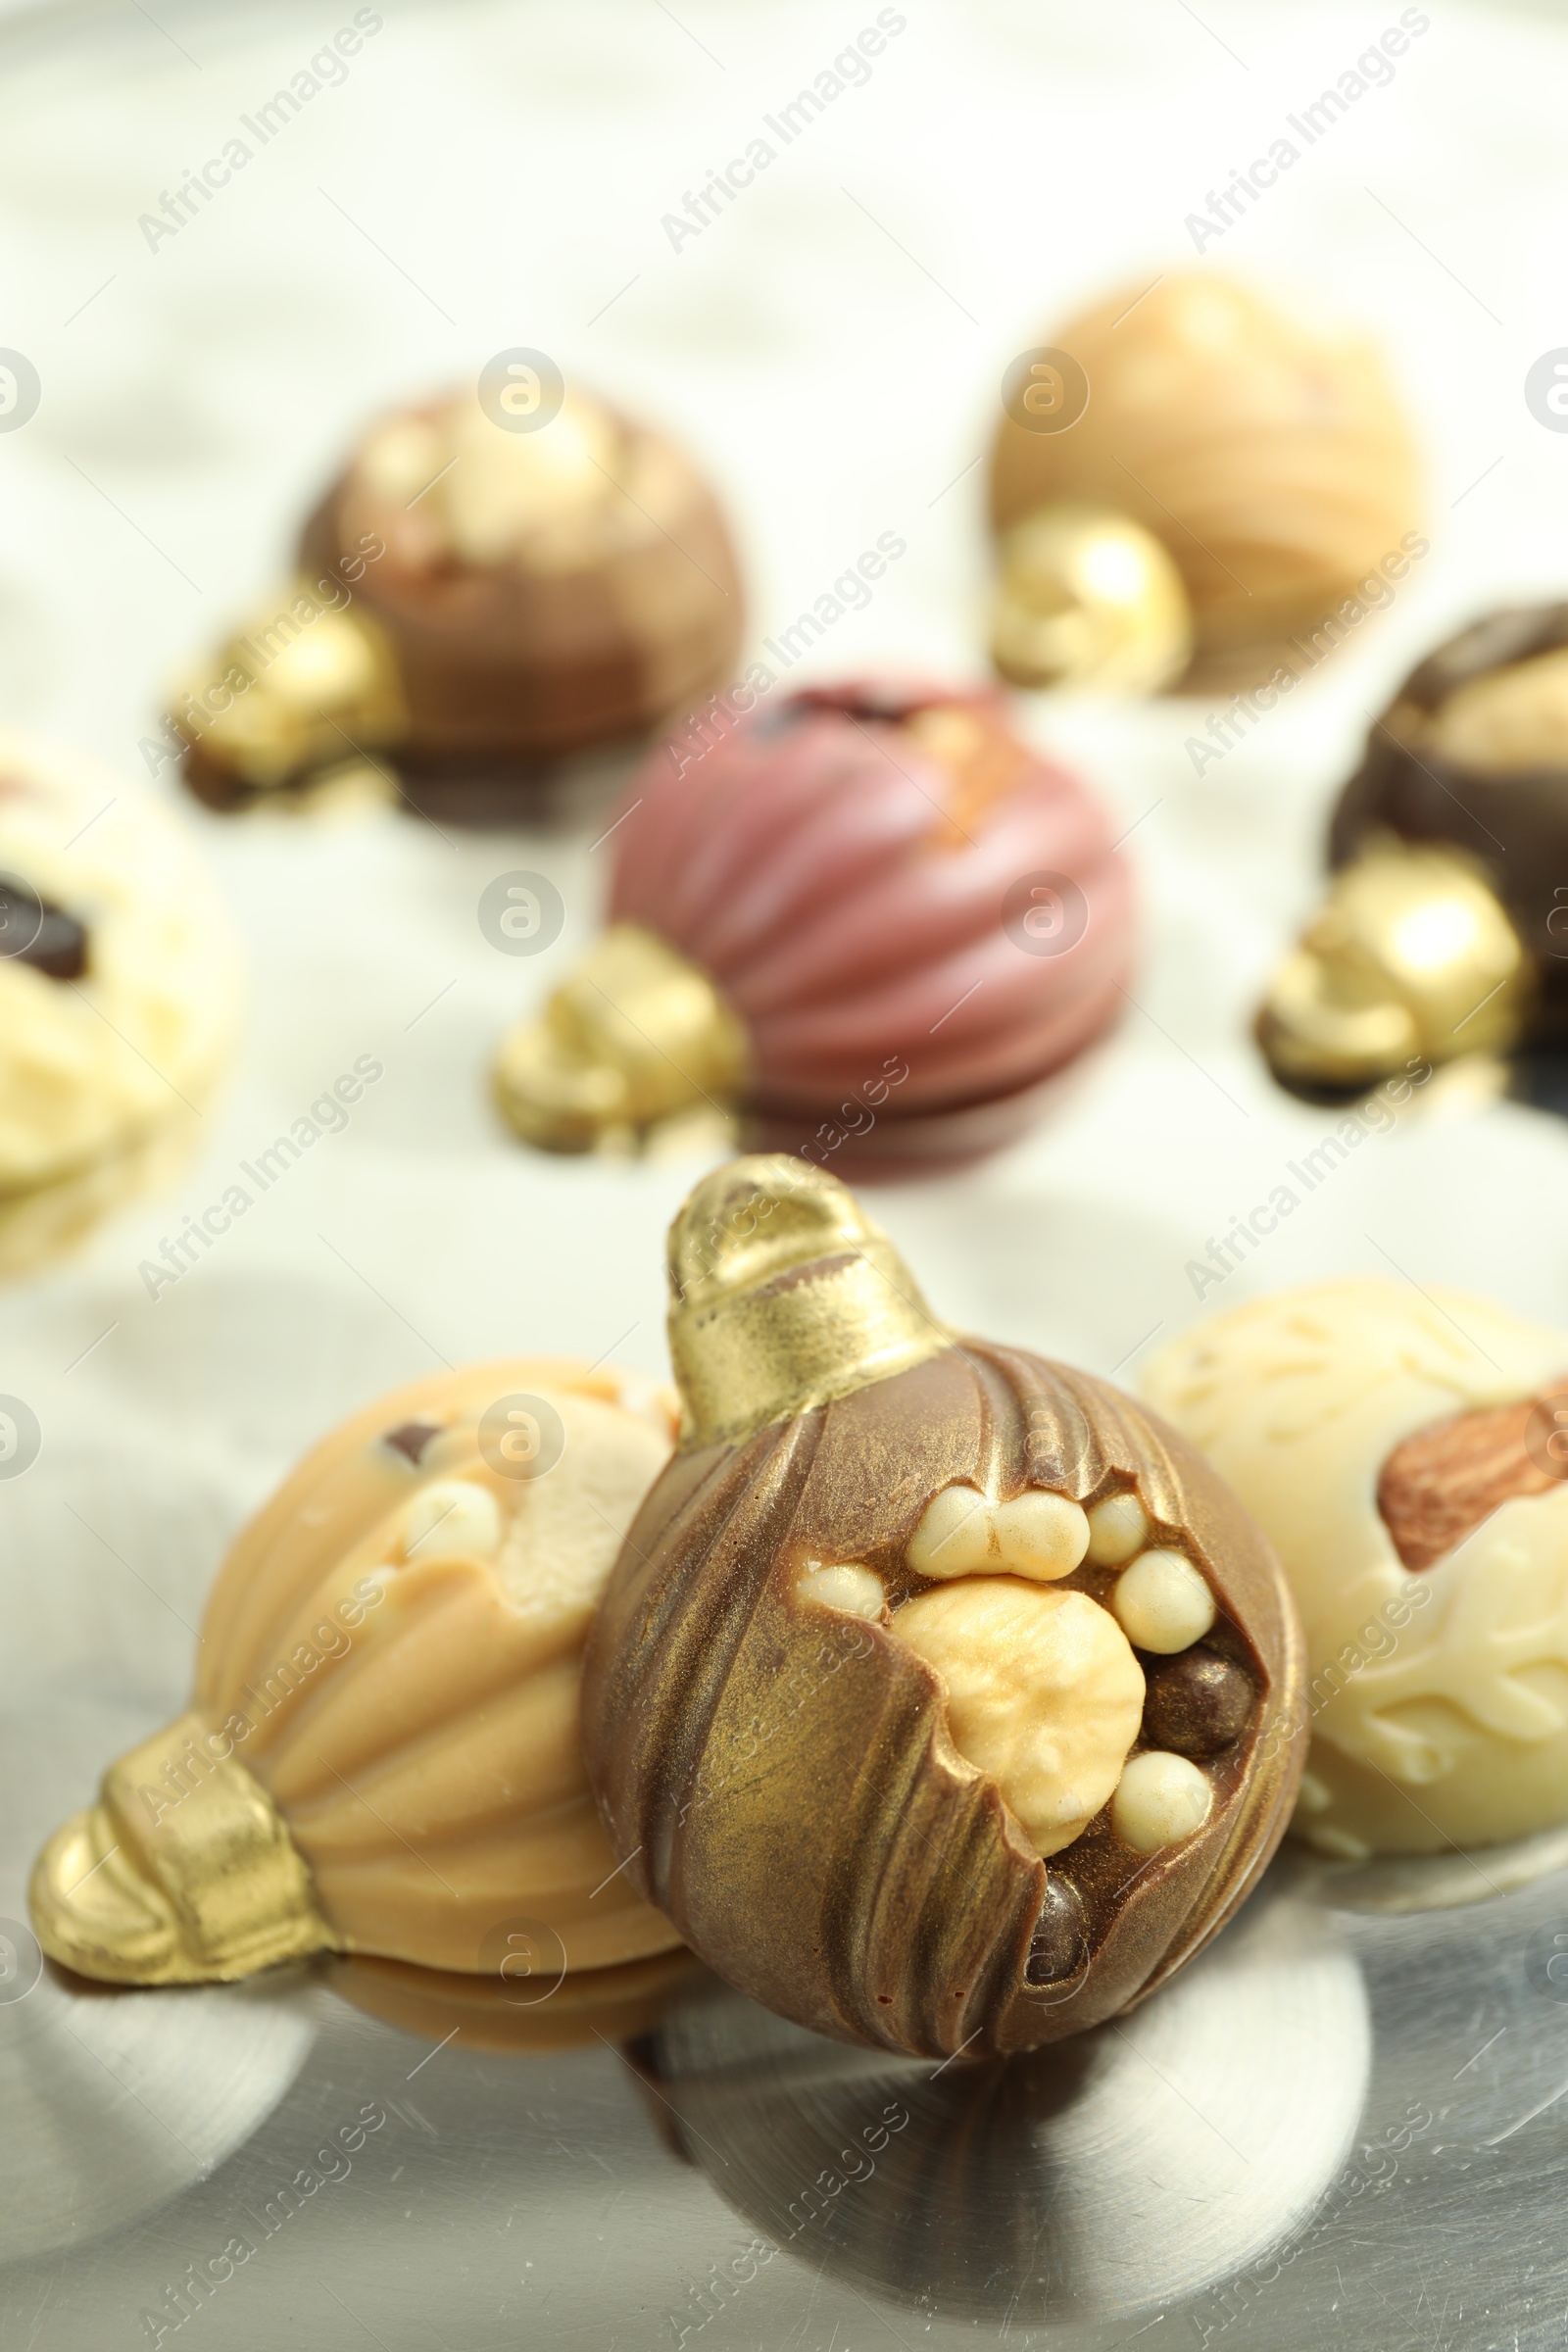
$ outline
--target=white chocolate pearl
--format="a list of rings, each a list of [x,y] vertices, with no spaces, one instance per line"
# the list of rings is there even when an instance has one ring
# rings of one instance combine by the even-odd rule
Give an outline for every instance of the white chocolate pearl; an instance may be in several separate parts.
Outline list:
[[[499,1504],[488,1489],[468,1480],[437,1480],[424,1487],[412,1502],[405,1521],[404,1547],[407,1557],[419,1563],[465,1559],[489,1560],[500,1546],[502,1530]]]
[[[1135,1755],[1126,1765],[1111,1802],[1111,1823],[1116,1836],[1137,1852],[1151,1854],[1193,1835],[1208,1816],[1213,1795],[1207,1777],[1195,1763],[1174,1753],[1154,1750]]]
[[[1089,1536],[1088,1558],[1095,1566],[1118,1566],[1138,1551],[1146,1540],[1149,1523],[1141,1502],[1134,1494],[1125,1493],[1109,1495],[1088,1511]]]
[[[906,1564],[918,1574],[933,1578],[945,1578],[972,1573],[985,1567],[991,1553],[993,1510],[988,1500],[969,1485],[954,1485],[933,1496],[906,1549]]]
[[[1199,1570],[1181,1554],[1164,1548],[1143,1552],[1121,1574],[1110,1595],[1110,1607],[1131,1642],[1139,1648],[1169,1655],[1185,1649],[1210,1630],[1217,1613],[1212,1593]]]
[[[1001,1567],[1036,1581],[1053,1581],[1070,1574],[1082,1561],[1090,1544],[1090,1521],[1081,1506],[1070,1499],[1038,1490],[1031,1490],[997,1507],[993,1516]]]
[[[809,1565],[797,1580],[796,1591],[801,1601],[828,1606],[840,1612],[869,1621],[879,1619],[885,1607],[885,1593],[880,1580],[874,1572],[860,1564],[849,1563],[824,1566]]]

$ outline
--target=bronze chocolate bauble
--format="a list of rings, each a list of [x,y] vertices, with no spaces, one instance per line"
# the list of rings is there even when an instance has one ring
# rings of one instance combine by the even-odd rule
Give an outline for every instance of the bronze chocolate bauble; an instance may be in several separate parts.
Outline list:
[[[1303,1749],[1301,1638],[1270,1546],[1193,1447],[1107,1384],[1021,1349],[957,1338],[929,1313],[903,1262],[834,1177],[783,1154],[735,1161],[697,1187],[670,1234],[671,1350],[686,1411],[681,1447],[647,1496],[608,1586],[585,1654],[583,1708],[588,1771],[624,1872],[720,1975],[789,2018],[838,2037],[933,2057],[1027,2049],[1122,2013],[1205,1943],[1254,1883],[1286,1825]],[[1216,1661],[1226,1719],[1202,1730],[1200,1675],[1183,1709],[1185,1754],[1155,1744],[1143,1720],[1146,1681],[1198,1643]]]

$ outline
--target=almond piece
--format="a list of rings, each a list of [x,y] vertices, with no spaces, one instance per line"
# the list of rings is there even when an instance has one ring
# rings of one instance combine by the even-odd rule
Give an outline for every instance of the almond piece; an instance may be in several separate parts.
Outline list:
[[[1429,1568],[1446,1555],[1507,1499],[1545,1493],[1568,1476],[1568,1385],[1566,1381],[1537,1396],[1503,1407],[1472,1412],[1427,1426],[1399,1444],[1385,1461],[1377,1487],[1378,1507],[1404,1566],[1413,1573]]]

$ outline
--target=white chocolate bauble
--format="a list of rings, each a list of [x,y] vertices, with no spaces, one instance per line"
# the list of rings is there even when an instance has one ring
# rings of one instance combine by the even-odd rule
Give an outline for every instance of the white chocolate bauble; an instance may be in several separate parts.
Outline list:
[[[1300,1603],[1308,1642],[1313,1747],[1294,1828],[1321,1851],[1346,1857],[1464,1847],[1519,1838],[1568,1820],[1568,1484],[1505,1501],[1430,1568],[1408,1572],[1377,1507],[1382,1465],[1407,1437],[1450,1417],[1532,1398],[1568,1371],[1568,1336],[1529,1322],[1484,1299],[1367,1277],[1311,1286],[1251,1302],[1188,1333],[1154,1357],[1144,1378],[1147,1398],[1201,1447],[1277,1546]]]
[[[196,1112],[229,1058],[239,1015],[241,989],[238,944],[190,838],[174,817],[135,783],[84,756],[0,729],[0,871],[74,918],[86,933],[86,968],[77,980],[55,979],[15,955],[0,955],[0,1202],[106,1163],[150,1138],[196,1128]]]

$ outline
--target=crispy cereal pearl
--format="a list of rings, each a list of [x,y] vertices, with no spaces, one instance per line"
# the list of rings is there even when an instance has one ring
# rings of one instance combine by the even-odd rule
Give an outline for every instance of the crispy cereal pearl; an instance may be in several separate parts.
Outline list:
[[[1143,1545],[1148,1532],[1147,1516],[1137,1496],[1129,1492],[1110,1495],[1092,1507],[1087,1514],[1090,1534],[1088,1557],[1092,1564],[1099,1566],[1115,1566],[1132,1557]]]
[[[932,1498],[907,1545],[906,1555],[908,1566],[923,1577],[948,1578],[984,1570],[991,1556],[992,1506],[974,1488],[956,1484],[941,1491]]]
[[[1193,1835],[1208,1816],[1213,1793],[1206,1776],[1189,1759],[1167,1751],[1143,1751],[1128,1762],[1111,1802],[1111,1823],[1117,1837],[1140,1853],[1151,1854]]]
[[[805,1602],[825,1606],[869,1622],[882,1616],[887,1602],[880,1579],[870,1569],[856,1563],[825,1565],[810,1563],[801,1574],[796,1587],[798,1597]]]
[[[1161,1654],[1171,1654],[1187,1648],[1211,1629],[1216,1613],[1214,1598],[1201,1573],[1183,1554],[1160,1548],[1143,1552],[1124,1570],[1112,1592],[1109,1605],[1134,1646]]]
[[[1090,1526],[1082,1506],[1065,1497],[1038,1490],[1029,1490],[996,1508],[994,1522],[1002,1567],[1038,1581],[1053,1581],[1067,1575],[1081,1564],[1090,1544]]]
[[[1142,1735],[1152,1746],[1191,1757],[1210,1756],[1232,1743],[1242,1733],[1257,1697],[1251,1679],[1241,1666],[1204,1648],[1194,1648],[1154,1667],[1149,1674]]]
[[[968,1485],[954,1485],[935,1494],[906,1549],[906,1563],[919,1574],[938,1579],[979,1572],[1008,1571],[1040,1582],[1054,1581],[1071,1573],[1081,1563],[1089,1546],[1089,1522],[1081,1506],[1064,1496],[1030,1488],[1011,1500],[996,1505]]]
[[[1074,1973],[1086,1949],[1087,1936],[1083,1897],[1069,1880],[1053,1872],[1048,1877],[1045,1895],[1036,1923],[1024,1970],[1025,1982],[1035,1986],[1054,1983]]]

